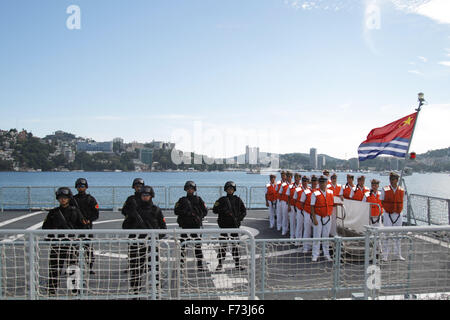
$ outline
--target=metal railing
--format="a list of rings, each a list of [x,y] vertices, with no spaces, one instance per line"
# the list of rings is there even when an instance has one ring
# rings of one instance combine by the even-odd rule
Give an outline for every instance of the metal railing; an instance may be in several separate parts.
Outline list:
[[[256,240],[256,247],[257,261],[261,260],[258,266],[256,283],[258,288],[256,292],[261,299],[283,299],[295,297],[307,300],[316,299],[335,299],[351,297],[351,291],[363,291],[364,265],[364,237],[354,237],[350,238],[334,237],[335,238],[309,239],[301,239],[294,241],[286,239],[272,240]],[[304,244],[311,244],[316,241],[329,241],[332,261],[328,261],[322,257],[318,262],[311,262],[311,254],[303,252]]]
[[[450,299],[450,273],[449,269],[450,261],[450,226],[414,226],[412,227],[368,227],[365,236],[365,269],[369,270],[369,262],[371,271],[365,273],[364,299]]]
[[[422,225],[445,225],[450,224],[450,199],[435,197],[425,195],[411,194],[407,196],[408,202],[407,207],[409,224]]]
[[[237,236],[232,239],[226,239],[223,234],[224,230],[214,229],[171,229],[169,230],[88,230],[94,236],[86,239],[86,230],[56,230],[0,230],[0,299],[23,299],[27,300],[44,299],[216,299],[222,297],[238,297],[255,298],[255,268],[254,239],[251,233],[242,229],[229,229],[225,231]],[[212,277],[211,270],[217,267],[218,262],[215,254],[228,245],[238,248],[244,268]],[[196,241],[201,242],[206,264],[203,273],[196,270]],[[224,262],[224,269],[228,270],[229,257]],[[95,274],[90,273],[90,266],[94,266]],[[189,238],[193,231],[197,234]],[[49,233],[55,237],[48,237]]]
[[[0,187],[0,207],[2,211],[14,209],[24,210],[41,209],[57,206],[57,201],[55,197],[55,193],[58,187],[54,186],[28,186],[26,187]],[[109,209],[116,210],[122,206],[128,196],[132,194],[130,187],[120,186],[93,186],[88,188],[88,193],[92,194],[96,199],[99,204],[101,209]],[[154,202],[158,205],[166,208],[167,198],[167,192],[166,187],[160,186],[154,186],[155,196]],[[71,188],[73,193],[77,193],[76,189]]]
[[[58,187],[54,186],[40,186],[8,187],[4,186],[0,188],[0,210],[27,210],[48,208],[57,206],[57,202],[55,198],[55,193]],[[101,210],[117,210],[122,207],[125,201],[133,192],[130,187],[122,186],[90,186],[87,192],[94,196],[99,204]],[[154,203],[164,209],[172,209],[179,198],[185,195],[184,186],[153,186],[155,193]],[[235,194],[239,196],[243,200],[246,207],[252,209],[265,208],[264,187],[238,186]],[[208,207],[212,207],[216,200],[225,194],[222,186],[197,186],[197,194],[202,197]],[[77,193],[76,188],[71,188],[73,193]]]
[[[441,198],[407,193],[402,214],[406,219],[408,225],[439,225],[450,224],[450,199]],[[0,187],[0,210],[29,210],[49,208],[57,206],[57,202],[55,198],[55,192],[58,187],[54,186],[46,186],[8,187]],[[122,186],[91,186],[88,190],[97,200],[101,210],[117,210],[122,207],[127,197],[133,193],[130,187]],[[180,197],[186,195],[183,186],[154,186],[155,194],[154,203],[164,209],[173,209],[176,202]],[[238,186],[236,195],[240,196],[248,209],[266,209],[265,202],[265,187],[261,186]],[[216,200],[225,194],[222,186],[197,186],[197,194],[202,197],[208,207],[212,207]],[[76,190],[72,188],[74,195]]]
[[[67,230],[0,230],[0,299],[215,299],[229,298],[268,299],[354,299],[450,299],[450,226],[411,227],[368,227],[363,237],[338,237],[323,239],[256,239],[244,229],[96,230],[89,230],[94,236],[86,240],[86,230],[70,230],[70,236]],[[316,241],[328,241],[330,245],[331,261],[321,257],[318,262],[312,262],[310,253],[304,252],[305,244]],[[395,251],[388,255],[387,246],[398,243],[403,261]],[[223,270],[217,271],[221,251],[224,255]],[[48,233],[64,236],[48,240]],[[55,261],[61,262],[60,271],[54,270]],[[55,275],[52,271],[58,275],[58,285],[54,292]],[[198,267],[198,260],[203,260],[203,270]],[[92,261],[95,274],[88,272]],[[94,255],[94,260],[86,253],[91,250]],[[130,233],[143,236],[129,237]],[[234,238],[226,238],[231,234],[235,234]],[[201,259],[198,252],[199,248],[202,253]]]

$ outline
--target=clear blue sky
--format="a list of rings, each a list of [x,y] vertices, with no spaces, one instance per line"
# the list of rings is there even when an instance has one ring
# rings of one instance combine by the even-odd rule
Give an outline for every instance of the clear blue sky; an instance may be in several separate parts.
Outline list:
[[[437,13],[450,8],[440,0],[421,1],[423,6],[408,7],[400,0],[357,1],[247,0],[130,0],[43,0],[37,1],[10,0],[0,2],[0,129],[24,128],[41,138],[59,129],[100,141],[121,137],[127,141],[175,140],[181,150],[204,152],[212,156],[227,156],[244,152],[245,145],[260,146],[264,152],[309,152],[309,148],[316,147],[319,152],[342,158],[356,157],[358,147],[372,128],[382,126],[415,111],[417,92],[423,91],[429,103],[421,114],[412,148],[416,153],[449,146],[450,136],[445,126],[450,116],[450,22]],[[66,8],[73,3],[81,8],[81,30],[68,30]],[[379,12],[379,29],[367,28],[367,8],[374,3]]]

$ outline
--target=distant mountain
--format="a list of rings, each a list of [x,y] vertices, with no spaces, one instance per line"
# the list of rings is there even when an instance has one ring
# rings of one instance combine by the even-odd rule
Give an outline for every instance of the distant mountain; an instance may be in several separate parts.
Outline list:
[[[418,158],[447,158],[447,160],[450,156],[450,146],[449,148],[433,150],[427,152],[422,154],[418,155]]]
[[[139,155],[135,152],[122,152],[108,155],[102,153],[91,155],[76,151],[75,145],[78,140],[92,140],[88,138],[81,138],[66,132],[58,131],[41,139],[24,130],[18,132],[15,128],[8,131],[0,130],[0,170],[23,169],[33,169],[52,170],[57,168],[93,170],[113,170],[117,169],[124,170],[134,170],[133,162]],[[265,164],[252,165],[245,163],[245,153],[222,160],[220,165],[215,163],[214,159],[203,155],[187,153],[192,162],[178,165],[171,161],[171,149],[155,149],[153,155],[153,161],[158,163],[159,169],[165,170],[188,169],[193,168],[197,170],[223,170],[229,168],[237,168],[242,169],[259,167],[263,168],[269,166]],[[403,166],[403,160],[390,157],[381,157],[361,162],[356,158],[345,160],[332,157],[325,154],[318,154],[319,169],[326,168],[332,170],[358,170],[356,169],[381,171],[388,170],[400,170]],[[450,148],[431,150],[422,154],[418,154],[415,160],[407,160],[406,165],[416,172],[424,171],[433,172],[450,171]],[[276,154],[271,155],[279,158],[279,168],[297,170],[311,170],[309,153],[298,153]],[[270,161],[269,154],[260,151],[260,162]],[[67,153],[75,153],[74,159],[68,160]],[[238,164],[231,165],[229,160],[235,160],[238,159]],[[323,155],[325,159],[325,167],[320,161]],[[196,159],[201,162],[194,161]]]
[[[423,171],[430,172],[435,172],[450,171],[450,148],[445,148],[443,149],[431,150],[425,153],[419,154],[416,155],[416,159],[412,160],[408,159],[406,161],[406,166],[412,168],[412,172],[419,172]],[[390,157],[377,157],[379,158],[359,162],[360,169],[367,169],[374,168],[379,171],[384,170],[400,170],[403,166],[404,160]]]
[[[68,142],[76,139],[76,136],[70,133],[65,132],[61,131],[56,131],[54,134],[48,135],[43,138],[43,140],[59,140]]]
[[[300,169],[304,169],[309,170],[313,169],[310,164],[310,155],[307,153],[291,153],[287,154],[283,154],[279,155],[280,161],[280,168]],[[350,167],[350,163],[346,160],[336,158],[329,156],[325,154],[318,154],[318,160],[319,162],[322,156],[326,157],[325,158],[325,164],[324,168],[333,169],[347,169]],[[322,164],[318,162],[319,168],[322,168]]]
[[[450,146],[449,148],[433,150],[427,152],[422,154],[418,154],[415,160],[411,160],[407,162],[407,166],[411,167],[415,171],[439,172],[446,171],[450,171]]]
[[[359,162],[357,158],[353,158],[346,160],[332,157],[325,154],[319,154],[318,157],[325,156],[325,164],[324,168],[330,169],[351,170],[358,170],[356,169],[380,171],[391,170],[400,170],[403,166],[404,160],[396,158],[383,156],[361,162]],[[406,166],[411,167],[415,173],[420,171],[435,172],[450,171],[450,148],[431,150],[425,153],[417,155],[415,160],[407,160]],[[280,161],[280,168],[293,169],[302,169],[311,170],[309,153],[290,153],[279,155]],[[320,170],[323,166],[319,163]]]

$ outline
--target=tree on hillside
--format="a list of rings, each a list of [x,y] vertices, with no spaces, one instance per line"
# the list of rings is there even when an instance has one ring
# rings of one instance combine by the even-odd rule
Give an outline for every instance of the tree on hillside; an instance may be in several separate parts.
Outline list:
[[[13,169],[13,162],[11,161],[4,160],[0,159],[0,171],[12,171]]]
[[[52,169],[52,164],[49,160],[49,154],[55,151],[55,148],[47,144],[41,143],[39,139],[35,137],[27,137],[25,140],[15,144],[14,147],[13,157],[18,161],[21,167],[37,169],[41,169],[45,171]]]

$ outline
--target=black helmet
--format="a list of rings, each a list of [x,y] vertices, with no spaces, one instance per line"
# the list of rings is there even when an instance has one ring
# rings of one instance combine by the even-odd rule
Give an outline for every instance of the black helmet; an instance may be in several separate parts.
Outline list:
[[[225,191],[230,187],[234,188],[234,191],[236,191],[236,186],[235,182],[231,181],[229,181],[225,183],[224,190]]]
[[[72,198],[72,196],[73,196],[70,188],[66,187],[59,187],[55,193],[57,199],[62,196],[69,197],[67,198]]]
[[[78,188],[79,186],[83,186],[87,188],[88,188],[88,183],[86,179],[82,178],[78,178],[75,183],[75,188]]]
[[[145,185],[141,188],[140,193],[142,195],[150,195],[153,199],[155,196],[155,194],[153,188],[150,186]]]
[[[143,179],[141,178],[136,178],[133,180],[132,187],[133,189],[136,185],[140,185],[143,186],[145,184]]]
[[[190,188],[193,188],[195,192],[196,190],[197,192],[197,188],[196,185],[194,181],[187,181],[184,186],[184,190],[186,191]]]

